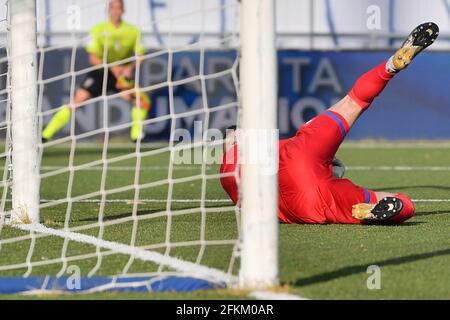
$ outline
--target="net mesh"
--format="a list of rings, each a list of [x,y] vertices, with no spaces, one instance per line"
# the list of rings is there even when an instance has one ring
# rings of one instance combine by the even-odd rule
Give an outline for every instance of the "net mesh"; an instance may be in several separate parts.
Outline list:
[[[40,225],[11,225],[8,221],[11,210],[11,172],[9,128],[10,90],[8,79],[8,63],[13,57],[8,55],[7,36],[10,27],[7,16],[7,4],[3,5],[0,18],[0,84],[1,136],[4,146],[0,161],[3,167],[0,232],[0,276],[67,276],[74,266],[84,276],[191,275],[233,283],[239,266],[239,213],[220,187],[220,166],[222,147],[221,129],[236,122],[238,106],[238,38],[237,33],[238,1],[208,1],[170,2],[158,12],[145,1],[125,1],[126,11],[124,19],[140,28],[142,41],[147,50],[140,58],[135,54],[124,60],[108,62],[105,54],[100,68],[104,70],[126,63],[140,61],[140,67],[133,70],[135,83],[128,91],[108,92],[107,82],[103,81],[101,94],[81,102],[71,114],[70,121],[50,140],[39,144],[40,160]],[[90,40],[89,29],[93,24],[106,20],[108,15],[108,1],[37,1],[38,113],[41,131],[62,107],[74,101],[77,91],[89,72],[99,67],[89,65],[85,47]],[[130,131],[134,123],[131,117],[132,103],[129,97],[144,92],[152,99],[152,106],[146,118],[142,120],[144,136],[134,143],[130,142]],[[228,26],[216,25],[217,17],[229,16]],[[228,59],[218,58],[216,52],[226,50]],[[136,98],[136,108],[143,109],[141,100]],[[182,30],[185,25],[193,26],[191,30]]]

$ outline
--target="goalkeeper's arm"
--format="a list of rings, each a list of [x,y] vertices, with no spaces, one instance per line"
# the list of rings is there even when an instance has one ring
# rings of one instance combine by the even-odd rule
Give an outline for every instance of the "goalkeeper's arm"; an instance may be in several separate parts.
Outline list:
[[[89,62],[92,66],[101,65],[103,64],[103,59],[102,59],[95,53],[91,52],[89,55]],[[126,66],[120,65],[116,65],[111,67],[110,68],[111,72],[113,73],[116,78],[119,78],[125,71]],[[134,67],[134,62],[132,67],[133,69]]]

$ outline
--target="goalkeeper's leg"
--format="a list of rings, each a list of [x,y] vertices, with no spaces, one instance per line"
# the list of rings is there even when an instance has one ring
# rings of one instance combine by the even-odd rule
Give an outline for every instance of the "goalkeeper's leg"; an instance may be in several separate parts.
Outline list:
[[[124,76],[120,76],[117,80],[117,83],[116,87],[123,92],[127,92],[132,91],[130,94],[126,94],[121,97],[128,101],[132,100],[133,102],[132,113],[131,111],[132,124],[130,132],[130,137],[133,142],[143,138],[143,121],[147,120],[148,113],[152,105],[152,102],[147,93],[143,92],[136,88],[134,79],[128,79]]]
[[[311,138],[315,143],[309,148],[310,152],[314,154],[320,159],[327,161],[333,158],[348,131],[363,112],[368,109],[373,101],[383,90],[396,73],[406,68],[415,56],[421,51],[432,43],[437,36],[438,30],[437,25],[428,23],[419,26],[412,32],[399,50],[387,61],[370,70],[358,78],[348,94],[324,113],[316,118],[308,124],[301,128],[301,132],[306,132],[308,127],[311,134]],[[322,124],[322,122],[330,122],[328,118],[332,118],[341,128],[342,133],[341,136],[335,126],[329,126]],[[320,135],[316,134],[320,131]]]
[[[43,142],[52,139],[55,134],[65,126],[70,119],[73,110],[80,106],[81,103],[93,97],[100,96],[103,92],[104,69],[98,69],[88,72],[80,88],[76,90],[74,98],[70,105],[63,105],[58,112],[57,111],[42,133],[42,138]],[[113,91],[117,91],[115,86],[117,81],[111,71],[108,71],[107,80],[106,92]]]
[[[79,104],[91,98],[91,93],[83,88],[81,88],[76,91],[74,99],[72,106],[66,105],[61,106],[59,111],[56,112],[42,133],[42,141],[45,142],[53,138],[53,136],[63,128],[67,124],[71,117],[72,109],[76,108]]]
[[[371,203],[359,203],[352,206],[352,216],[356,219],[365,222],[375,221],[390,224],[399,224],[410,218],[414,215],[415,209],[413,202],[409,197],[403,194],[394,194],[383,192],[376,192],[377,202]]]
[[[132,124],[130,132],[130,137],[133,142],[135,142],[139,139],[142,139],[144,135],[143,132],[143,121],[147,120],[148,113],[151,109],[152,103],[150,99],[146,93],[139,91],[136,92],[134,99],[135,103],[132,108],[131,119],[132,117]]]
[[[416,55],[429,46],[435,41],[439,33],[439,29],[436,24],[429,22],[420,25],[413,30],[404,42],[399,50],[387,61],[374,68],[360,77],[355,83],[348,95],[329,109],[339,114],[346,120],[350,128],[365,109],[367,109],[373,101],[383,90],[389,81],[395,74],[404,69],[409,65]]]
[[[361,113],[369,107],[375,97],[379,95],[392,77],[398,72],[406,68],[418,53],[419,53],[434,42],[439,34],[439,30],[437,25],[433,23],[425,23],[414,29],[404,42],[401,48],[386,62],[369,71],[358,79],[347,96],[330,109],[343,117],[350,128]],[[367,201],[354,204],[352,208],[352,214],[353,218],[363,221],[381,221],[385,223],[400,223],[412,217],[414,213],[414,206],[412,202],[406,195],[381,192],[376,192],[376,201]]]
[[[306,140],[311,141],[308,145],[308,153],[314,156],[322,163],[328,163],[332,161],[340,145],[350,129],[358,118],[369,106],[376,96],[380,94],[394,74],[386,71],[386,62],[374,68],[360,77],[355,83],[349,94],[342,99],[323,113],[301,127],[297,134],[302,136]]]

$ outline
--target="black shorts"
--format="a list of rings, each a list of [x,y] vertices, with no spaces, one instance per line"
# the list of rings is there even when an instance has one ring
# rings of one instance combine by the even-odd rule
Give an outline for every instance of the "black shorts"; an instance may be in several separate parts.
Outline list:
[[[104,69],[99,69],[88,72],[81,86],[81,87],[90,93],[92,97],[96,97],[102,95],[103,91],[103,87]],[[110,70],[108,70],[106,89],[106,93],[116,93],[120,91],[116,87],[117,80]]]

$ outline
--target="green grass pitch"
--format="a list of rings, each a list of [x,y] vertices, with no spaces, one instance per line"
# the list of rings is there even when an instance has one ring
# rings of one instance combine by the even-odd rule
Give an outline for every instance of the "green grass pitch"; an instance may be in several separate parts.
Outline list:
[[[448,143],[387,143],[371,142],[365,145],[360,143],[346,143],[337,154],[349,168],[345,176],[358,184],[379,191],[400,191],[415,199],[416,213],[414,218],[400,226],[314,225],[280,225],[280,279],[283,286],[281,290],[312,299],[450,299],[450,149]],[[71,197],[93,193],[91,199],[102,199],[99,190],[106,190],[104,208],[97,202],[73,202],[70,216],[66,216],[67,203],[41,209],[41,220],[51,228],[82,227],[78,232],[96,236],[102,232],[103,239],[130,244],[133,227],[133,211],[137,219],[135,244],[162,253],[167,252],[166,240],[173,244],[169,254],[190,261],[201,259],[202,264],[226,271],[230,268],[236,275],[238,268],[238,261],[230,266],[233,242],[208,245],[202,253],[198,241],[201,237],[207,241],[236,239],[238,234],[235,212],[230,202],[205,202],[206,212],[198,210],[200,201],[174,202],[168,205],[166,200],[170,191],[173,199],[199,200],[203,192],[207,200],[227,199],[217,179],[208,179],[203,186],[200,179],[185,179],[202,173],[202,166],[178,165],[174,167],[171,187],[166,180],[168,176],[168,153],[143,148],[139,181],[135,176],[136,158],[127,159],[126,155],[133,152],[132,148],[111,148],[103,156],[101,148],[88,148],[78,147],[75,152],[73,166],[99,161],[99,168],[92,170],[76,170],[72,176],[69,171],[42,179],[41,196],[45,201],[67,197],[69,181],[72,181]],[[45,237],[36,239],[33,254],[29,255],[30,240],[4,243],[0,250],[0,276],[22,275],[30,271],[32,275],[58,274],[63,265],[59,259],[64,247],[64,240],[56,237]],[[96,247],[69,241],[64,255],[69,258],[68,265],[74,264],[80,267],[84,276],[94,269],[96,275],[119,275],[128,263],[129,273],[156,272],[159,266],[155,264],[136,260],[130,261],[129,256],[118,254],[105,254],[100,262],[95,254]],[[248,298],[245,292],[234,290],[220,290],[189,293],[103,293],[84,295],[64,295],[57,298],[76,299],[187,299]],[[69,165],[71,157],[68,148],[51,147],[45,150],[42,165],[44,174]],[[369,290],[365,284],[370,274],[366,272],[369,265],[378,265],[381,271],[381,290]],[[134,199],[136,190],[132,187],[136,181],[145,187],[139,190],[139,199],[152,199],[133,208],[133,204],[118,200]],[[0,234],[2,240],[29,234],[10,227],[4,227]],[[110,164],[106,179],[102,179],[101,157],[119,160]],[[207,174],[217,173],[218,165],[210,165],[205,168]],[[100,209],[106,224],[102,229],[97,225]],[[6,295],[0,297],[6,299],[43,297]],[[31,271],[24,263],[28,258],[34,265]],[[170,218],[164,213],[170,208],[174,213]],[[3,266],[17,266],[6,271]]]

